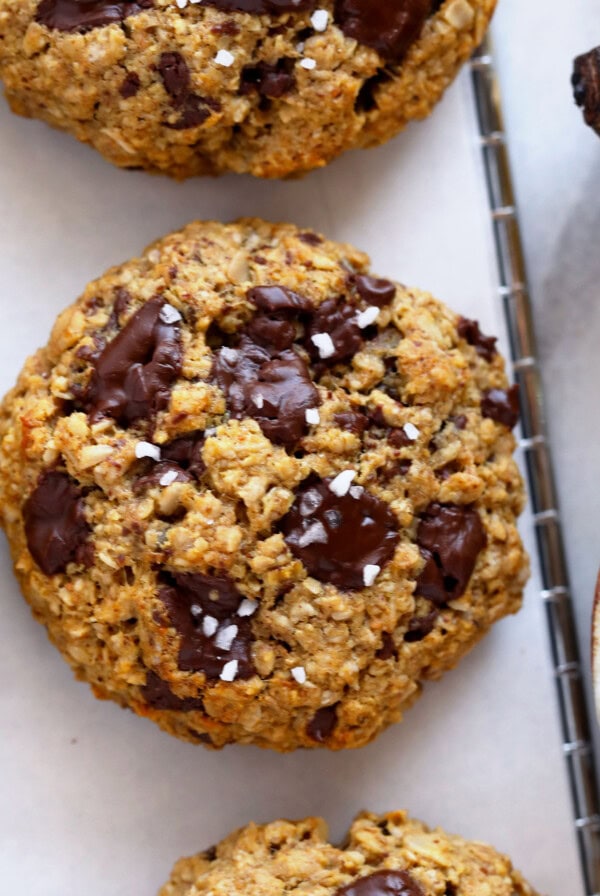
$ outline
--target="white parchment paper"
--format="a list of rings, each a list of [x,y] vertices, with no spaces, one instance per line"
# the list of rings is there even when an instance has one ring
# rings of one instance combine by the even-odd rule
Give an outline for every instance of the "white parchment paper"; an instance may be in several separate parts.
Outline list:
[[[206,847],[246,821],[321,814],[329,821],[333,838],[341,838],[354,813],[365,807],[378,811],[406,807],[417,817],[473,838],[486,839],[509,853],[539,890],[552,896],[582,896],[581,882],[559,734],[545,624],[535,568],[522,614],[503,622],[453,673],[428,689],[406,719],[365,750],[344,753],[306,752],[282,756],[250,748],[231,748],[216,754],[173,740],[152,725],[112,705],[95,701],[85,685],[77,683],[19,596],[4,540],[0,546],[2,613],[0,664],[0,893],[49,896],[154,896],[177,856]],[[138,253],[147,242],[195,218],[231,219],[249,213],[309,226],[370,251],[375,271],[430,290],[465,315],[478,318],[485,332],[504,333],[470,85],[465,72],[432,118],[379,150],[351,154],[300,182],[273,183],[233,177],[180,184],[114,169],[88,149],[38,123],[19,120],[0,102],[0,388],[11,386],[26,355],[45,341],[56,314],[105,268]],[[533,551],[531,523],[525,517],[521,530]]]

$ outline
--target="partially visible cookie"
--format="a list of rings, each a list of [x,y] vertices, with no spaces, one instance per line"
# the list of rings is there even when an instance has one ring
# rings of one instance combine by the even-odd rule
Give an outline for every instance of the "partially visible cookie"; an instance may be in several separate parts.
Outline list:
[[[116,165],[169,174],[177,178],[234,171],[272,178],[298,174],[324,165],[348,148],[373,146],[389,139],[411,120],[426,117],[483,36],[497,0],[394,0],[384,3],[359,0],[19,0],[0,0],[0,74],[13,112],[42,119],[90,144]]]
[[[301,746],[354,747],[365,744],[416,700],[422,685],[452,667],[499,618],[519,608],[528,565],[515,523],[524,501],[523,484],[512,456],[518,408],[517,388],[508,386],[496,341],[425,293],[371,276],[365,254],[291,226],[244,219],[234,224],[195,223],[153,245],[142,255],[95,280],[56,323],[49,344],[30,359],[2,406],[0,421],[0,508],[24,594],[79,678],[90,682],[96,695],[130,707],[178,737],[218,747],[234,741],[288,750]]]
[[[437,828],[433,830],[400,811],[380,816],[364,813],[355,818],[343,848],[328,843],[326,826],[322,819],[310,818],[298,822],[278,821],[265,825],[250,825],[232,834],[215,847],[176,863],[169,881],[161,890],[159,896],[195,896],[242,893],[246,896],[411,896],[535,896],[534,890],[513,867],[509,859],[484,843],[469,841]]]
[[[575,59],[572,80],[575,102],[583,111],[585,123],[600,135],[600,46]]]

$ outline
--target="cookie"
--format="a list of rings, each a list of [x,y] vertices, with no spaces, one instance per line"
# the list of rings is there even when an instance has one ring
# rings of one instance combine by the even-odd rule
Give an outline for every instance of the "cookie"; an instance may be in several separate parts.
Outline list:
[[[232,834],[215,847],[176,863],[169,881],[161,890],[159,896],[199,896],[216,893],[243,893],[247,896],[310,894],[317,896],[483,896],[535,896],[534,890],[513,867],[509,859],[488,845],[447,834],[439,828],[433,830],[400,811],[379,816],[363,812],[354,820],[344,846],[338,847],[328,843],[326,826],[322,819],[310,818],[297,822],[280,820],[266,825],[250,825]]]
[[[79,677],[91,683],[94,692],[150,718],[176,736],[218,747],[233,741],[287,750],[302,746],[355,747],[367,743],[417,699],[423,681],[439,678],[499,619],[519,608],[528,565],[515,525],[525,494],[512,454],[519,397],[507,383],[496,341],[425,293],[372,276],[365,254],[289,225],[243,220],[233,224],[195,223],[151,246],[141,257],[107,272],[59,317],[47,346],[28,361],[0,414],[0,506],[18,577],[34,612]]]
[[[585,123],[600,135],[600,46],[578,57],[574,61],[572,84],[576,105],[582,109]]]
[[[322,166],[348,148],[373,146],[389,139],[411,120],[427,116],[483,35],[496,0],[397,0],[381,4],[361,0],[113,0],[0,0],[0,73],[12,111],[25,116],[40,118],[90,144],[116,165],[169,174],[177,178],[235,171],[266,177],[282,177]]]

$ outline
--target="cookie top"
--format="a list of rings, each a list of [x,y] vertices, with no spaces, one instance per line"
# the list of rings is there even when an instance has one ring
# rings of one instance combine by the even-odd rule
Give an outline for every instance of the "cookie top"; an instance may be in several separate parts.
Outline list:
[[[518,609],[528,565],[514,523],[523,503],[523,485],[512,456],[518,401],[515,387],[508,387],[495,340],[424,293],[370,275],[365,254],[289,225],[243,220],[230,225],[194,223],[89,285],[79,300],[58,318],[48,346],[27,362],[15,389],[5,398],[0,423],[0,506],[24,592],[67,659],[98,695],[126,704],[178,736],[219,746],[234,740],[287,750],[300,746],[355,747],[368,741],[416,698],[421,682],[451,667],[496,619]]]
[[[354,820],[343,849],[327,842],[327,828],[322,819],[309,818],[299,822],[279,821],[260,826],[252,824],[228,837],[217,846],[176,863],[169,881],[158,896],[198,896],[215,893],[243,893],[249,896],[303,896],[308,893],[318,896],[483,896],[535,896],[533,889],[513,867],[509,859],[486,844],[447,834],[439,828],[431,830],[420,822],[410,819],[405,812],[395,812],[380,816],[364,813]]]
[[[371,145],[388,139],[411,119],[425,117],[481,38],[496,0],[390,0],[384,4],[357,0],[90,0],[0,0],[0,71],[13,111],[70,131],[120,166],[162,172],[178,177],[234,171],[275,178],[321,166],[349,147]]]

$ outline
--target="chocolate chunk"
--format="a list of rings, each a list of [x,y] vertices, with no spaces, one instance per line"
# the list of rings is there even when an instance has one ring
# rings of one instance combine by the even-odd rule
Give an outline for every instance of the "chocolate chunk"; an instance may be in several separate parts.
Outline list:
[[[328,299],[313,314],[308,327],[306,345],[312,357],[327,364],[333,364],[351,357],[361,349],[364,341],[362,332],[357,323],[357,308],[341,300]],[[328,336],[333,344],[333,350],[327,353],[320,350],[313,341],[313,337],[319,337],[324,335]]]
[[[333,416],[334,423],[341,429],[352,433],[361,437],[369,424],[369,420],[365,415],[358,411],[349,410],[351,411],[339,412]]]
[[[125,326],[96,359],[89,384],[82,398],[82,407],[96,420],[106,416],[111,417],[125,427],[137,420],[146,418],[168,406],[171,384],[180,372],[182,356],[180,340],[179,324],[165,323],[160,316],[165,303],[162,298],[156,297],[146,303],[133,315]]]
[[[292,347],[296,336],[296,321],[312,309],[312,303],[305,297],[279,285],[269,285],[250,289],[247,294],[248,300],[257,306],[258,312],[246,327],[246,333],[255,343],[264,347],[272,354],[276,354]]]
[[[188,712],[197,710],[204,711],[204,705],[202,699],[198,698],[180,698],[173,694],[169,687],[169,685],[154,672],[148,672],[145,685],[141,689],[141,696],[148,705],[156,709]]]
[[[136,72],[129,72],[119,88],[119,92],[124,99],[129,99],[136,95],[140,88],[141,84],[139,77]]]
[[[307,735],[313,740],[319,743],[323,743],[330,737],[334,730],[337,723],[337,704],[320,708],[308,724],[306,730]]]
[[[295,86],[296,82],[293,72],[295,63],[294,59],[283,57],[273,64],[262,61],[255,65],[246,66],[242,69],[240,81],[240,93],[244,95],[256,91],[262,96],[271,99],[277,99],[290,92]]]
[[[389,430],[388,439],[389,443],[395,448],[401,448],[409,446],[413,443],[402,428],[393,428]]]
[[[415,617],[410,620],[408,629],[404,636],[405,641],[411,643],[422,641],[434,629],[436,621],[439,615],[439,611],[437,609],[424,616]]]
[[[208,679],[213,680],[220,678],[226,665],[235,660],[234,679],[248,679],[254,674],[251,656],[251,645],[253,638],[251,623],[249,617],[237,615],[244,598],[230,579],[197,573],[189,574],[175,574],[163,573],[161,578],[164,583],[159,592],[159,596],[166,608],[171,623],[181,637],[178,662],[179,668],[185,671],[204,672]]]
[[[397,659],[398,657],[397,649],[392,635],[387,632],[382,632],[382,645],[376,653],[376,658],[382,660]]]
[[[335,896],[424,896],[424,891],[414,878],[407,871],[388,870],[374,873],[358,879],[348,885],[337,890]]]
[[[69,561],[81,562],[90,558],[84,549],[90,533],[85,517],[82,492],[75,481],[66,473],[51,471],[42,474],[36,487],[25,502],[23,509],[23,518],[28,548],[36,563],[46,575],[53,575],[64,571]]]
[[[161,453],[163,459],[177,465],[183,470],[199,481],[206,469],[202,454],[206,435],[201,431],[197,430],[178,438],[163,446]]]
[[[292,12],[308,10],[314,8],[316,4],[316,0],[204,0],[204,5],[213,7],[223,11],[230,12],[235,11],[254,14],[271,14],[275,15],[287,12]]]
[[[481,333],[478,322],[462,317],[458,320],[457,329],[459,336],[467,341],[467,343],[475,348],[477,353],[488,362],[491,362],[497,353],[496,346],[497,339],[494,337],[488,337]]]
[[[385,59],[390,62],[399,62],[412,44],[419,36],[425,22],[432,10],[432,0],[387,0],[387,2],[373,2],[373,0],[336,0],[334,17],[336,22],[347,36],[374,49]]]
[[[353,284],[362,299],[370,305],[382,307],[391,303],[395,297],[396,293],[396,286],[388,280],[375,278],[368,275],[355,275],[352,279]]]
[[[191,91],[191,78],[189,68],[185,60],[179,52],[167,52],[161,54],[157,66],[158,71],[167,94],[171,97],[173,106],[180,112],[180,117],[176,122],[167,124],[170,128],[178,130],[195,127],[203,123],[210,115],[212,111],[218,111],[221,107],[219,102],[210,98],[202,97]]]
[[[365,587],[365,566],[383,567],[392,559],[399,537],[397,521],[389,506],[360,486],[350,486],[346,494],[338,495],[331,489],[332,483],[338,491],[342,491],[338,477],[322,480],[309,480],[299,490],[292,508],[281,521],[280,528],[291,551],[304,565],[310,574],[321,581],[333,584],[342,590],[357,590]]]
[[[600,46],[580,56],[575,59],[572,80],[575,102],[583,111],[585,122],[600,135]]]
[[[432,503],[421,517],[417,533],[417,542],[426,565],[418,578],[415,594],[421,595],[439,606],[461,596],[466,590],[479,554],[487,544],[487,537],[479,513],[474,509],[469,507]]]
[[[465,430],[468,421],[466,415],[457,415],[449,418],[450,422],[453,423],[457,430]]]
[[[293,447],[307,430],[306,411],[320,404],[319,394],[311,379],[306,362],[293,350],[285,350],[272,356],[268,349],[256,344],[248,337],[244,335],[236,349],[223,348],[217,353],[213,366],[213,376],[226,396],[227,406],[232,416],[237,419],[250,417],[256,420],[264,434],[270,439],[287,447]]]
[[[311,231],[306,231],[299,234],[298,238],[303,242],[308,245],[316,246],[322,244],[323,240],[318,234]]]
[[[37,9],[35,16],[36,21],[50,29],[70,33],[75,32],[84,33],[98,27],[103,27],[114,23],[118,23],[129,17],[151,8],[153,4],[153,0],[99,0],[42,0]]]
[[[483,397],[481,403],[481,411],[483,416],[491,419],[511,429],[517,424],[519,417],[519,387],[515,384],[507,390],[493,389],[483,392]]]
[[[176,482],[188,482],[192,479],[191,475],[174,463],[166,462],[162,462],[157,463],[153,463],[148,473],[143,475],[136,479],[133,485],[134,492],[138,493],[145,490],[145,489],[162,485],[161,481],[166,474],[175,474],[176,478],[171,481]]]
[[[286,287],[278,285],[268,285],[251,288],[247,293],[247,298],[262,312],[286,312],[305,313],[310,311],[313,307],[310,300]]]

